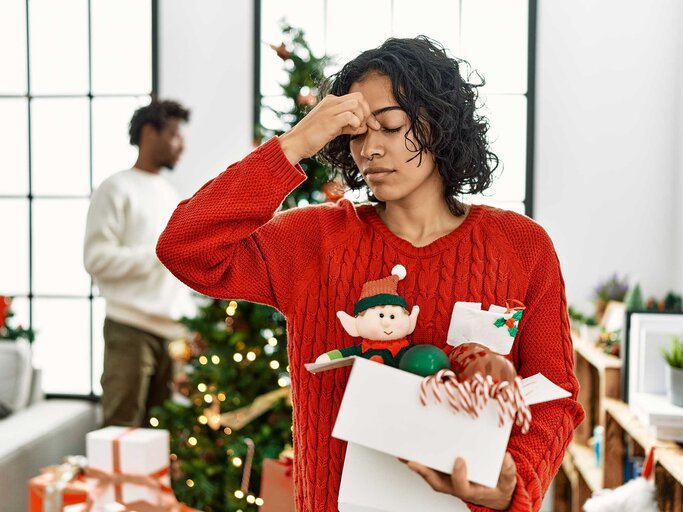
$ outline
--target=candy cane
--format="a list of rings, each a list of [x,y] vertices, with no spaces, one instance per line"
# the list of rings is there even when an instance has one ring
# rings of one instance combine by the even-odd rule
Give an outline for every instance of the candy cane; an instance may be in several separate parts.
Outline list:
[[[427,393],[426,388],[428,387],[430,378],[429,376],[421,381],[420,388],[420,401],[423,406],[427,406]]]
[[[446,401],[455,413],[464,412],[476,419],[481,411],[487,405],[489,400],[495,400],[497,404],[498,423],[501,427],[508,418],[526,434],[529,430],[532,417],[530,409],[525,400],[522,390],[522,383],[519,377],[512,381],[495,382],[490,375],[484,376],[478,371],[470,380],[460,381],[452,370],[440,370],[437,374],[424,378],[420,385],[420,401],[424,407],[428,404],[430,394],[439,403]]]
[[[445,383],[445,388],[448,401],[451,406],[455,412],[459,412],[462,410],[461,401],[460,403],[457,387],[457,382],[454,383],[451,379]]]

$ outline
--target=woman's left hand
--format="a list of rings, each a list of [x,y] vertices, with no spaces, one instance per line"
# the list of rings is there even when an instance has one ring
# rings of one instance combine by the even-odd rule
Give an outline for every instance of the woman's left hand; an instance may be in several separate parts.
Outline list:
[[[408,467],[422,476],[435,491],[453,495],[472,504],[484,506],[496,510],[505,510],[509,508],[516,485],[516,475],[517,471],[515,463],[511,455],[507,452],[504,459],[502,468],[496,488],[492,488],[470,482],[467,477],[467,470],[465,461],[460,458],[456,459],[452,473],[448,474],[439,472],[415,462],[407,462]]]

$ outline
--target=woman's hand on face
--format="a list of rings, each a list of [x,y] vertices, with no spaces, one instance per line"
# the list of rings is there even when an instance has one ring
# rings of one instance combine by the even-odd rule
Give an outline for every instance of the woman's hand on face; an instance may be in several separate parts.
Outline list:
[[[409,468],[422,476],[435,491],[453,495],[465,501],[497,510],[505,510],[509,508],[516,485],[516,477],[517,471],[515,463],[509,452],[505,454],[502,468],[496,488],[491,488],[470,482],[467,477],[467,468],[464,460],[460,458],[456,459],[452,474],[448,475],[434,470],[414,462],[406,462]]]
[[[381,128],[380,124],[372,114],[369,105],[360,92],[356,92],[342,96],[329,95],[324,98],[296,125],[279,137],[280,144],[288,160],[294,165],[304,158],[308,158],[314,155],[328,143],[340,135],[355,135],[365,133],[369,128],[377,130]]]

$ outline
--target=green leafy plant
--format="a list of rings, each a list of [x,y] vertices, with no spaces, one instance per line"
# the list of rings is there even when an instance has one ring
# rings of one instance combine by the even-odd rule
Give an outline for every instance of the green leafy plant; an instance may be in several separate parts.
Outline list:
[[[666,361],[668,365],[672,367],[672,368],[683,369],[683,339],[678,337],[674,337],[671,341],[670,348],[668,351],[666,349],[662,349],[662,354]]]
[[[597,319],[593,316],[585,316],[583,320],[585,324],[586,325],[592,327],[599,325]]]
[[[575,308],[572,305],[568,306],[568,314],[570,319],[580,323],[580,322],[584,322],[585,318],[583,314]]]
[[[677,294],[670,290],[663,299],[664,311],[671,312],[681,312],[683,309],[683,299],[681,295]]]

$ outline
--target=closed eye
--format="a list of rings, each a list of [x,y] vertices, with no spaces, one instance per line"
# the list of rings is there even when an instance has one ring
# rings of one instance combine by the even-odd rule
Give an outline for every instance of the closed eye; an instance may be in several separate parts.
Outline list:
[[[385,133],[397,133],[401,128],[402,127],[393,128],[383,127],[382,126],[381,131]],[[366,135],[366,133],[362,133],[362,134],[351,135],[349,140],[352,141],[356,140]]]

